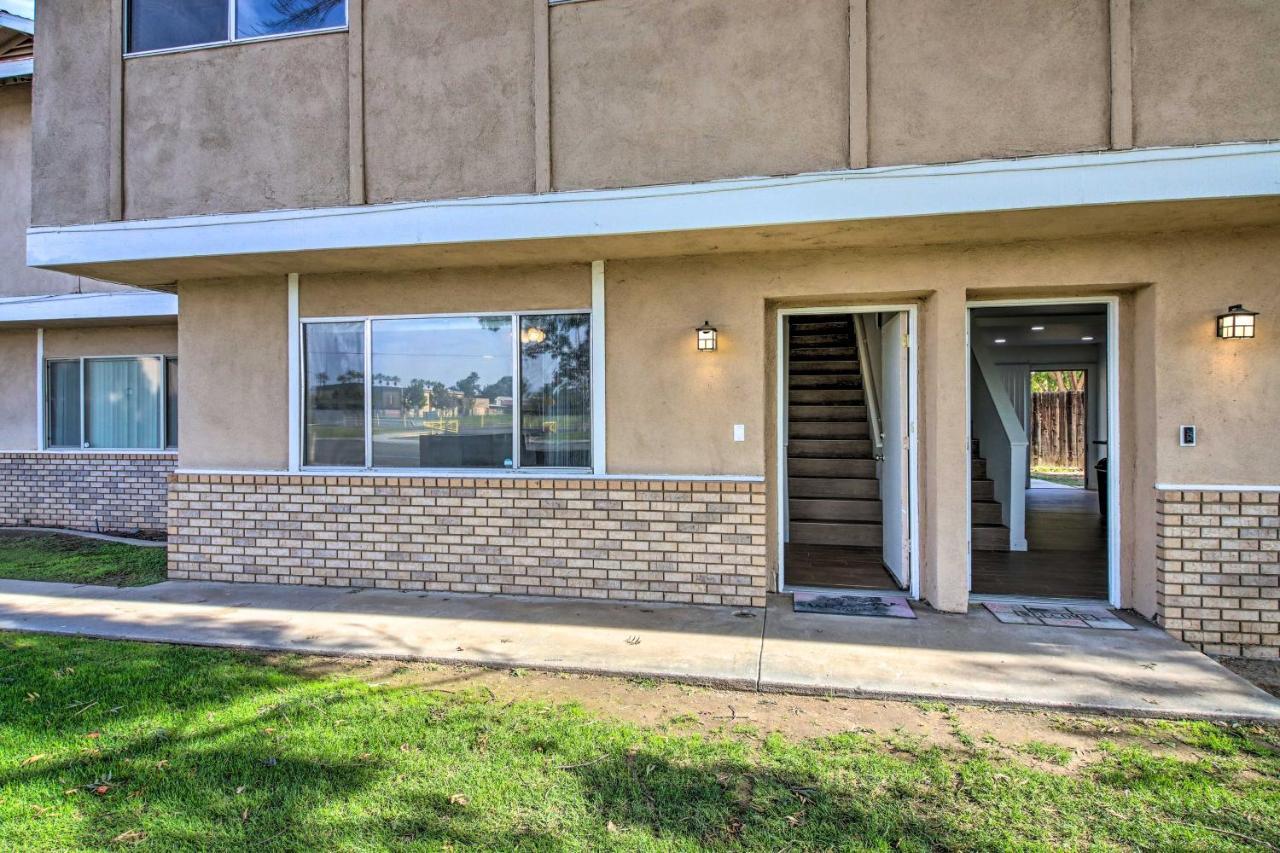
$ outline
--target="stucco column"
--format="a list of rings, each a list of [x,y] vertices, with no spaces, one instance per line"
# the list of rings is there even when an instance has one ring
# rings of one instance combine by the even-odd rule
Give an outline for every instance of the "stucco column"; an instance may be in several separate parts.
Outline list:
[[[968,474],[966,371],[968,357],[965,332],[966,295],[963,287],[935,293],[925,301],[921,312],[919,361],[921,373],[921,478],[922,596],[937,609],[962,613],[968,605],[967,555],[969,535],[967,522]]]

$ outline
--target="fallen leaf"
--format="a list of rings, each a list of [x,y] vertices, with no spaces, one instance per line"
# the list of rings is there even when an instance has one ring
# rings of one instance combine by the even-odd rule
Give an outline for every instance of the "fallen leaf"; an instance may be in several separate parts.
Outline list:
[[[78,793],[79,789],[74,788],[64,790],[64,795],[70,796]]]
[[[29,692],[26,695],[25,701],[28,703],[34,703],[39,697],[39,693]]]
[[[96,739],[101,738],[100,732],[96,731],[85,734],[85,738]]]
[[[93,789],[93,793],[99,796],[103,796],[107,794],[110,790],[110,786],[106,785],[99,785]]]
[[[120,834],[112,839],[114,843],[129,844],[137,844],[142,842],[147,837],[146,833],[140,830],[134,829]]]
[[[235,789],[235,793],[238,795],[243,793],[246,788],[246,786],[241,785],[243,786],[239,786]]]
[[[465,806],[469,804],[469,797],[461,793],[457,793],[450,796],[449,800],[450,804]]]
[[[241,813],[241,818],[242,822],[247,822],[250,813],[248,809],[246,809]]]
[[[275,729],[272,727],[265,727],[263,730],[264,733],[269,735],[274,733]]]
[[[19,765],[25,767],[34,764],[47,757],[47,754],[42,753],[33,755],[23,760]]]
[[[411,746],[407,743],[402,743],[400,746],[400,751],[407,752],[411,751]]]
[[[163,769],[169,765],[169,760],[162,760],[156,763],[156,769]]]
[[[619,832],[618,828],[613,821],[608,821],[606,825],[607,831],[611,833],[615,833]]]

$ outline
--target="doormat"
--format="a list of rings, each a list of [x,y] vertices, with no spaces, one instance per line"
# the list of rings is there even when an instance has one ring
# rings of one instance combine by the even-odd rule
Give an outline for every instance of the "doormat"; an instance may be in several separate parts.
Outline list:
[[[985,607],[1000,623],[1111,630],[1137,630],[1104,607],[1039,605],[984,602]]]
[[[917,618],[905,597],[888,595],[872,596],[829,593],[797,592],[793,598],[793,607],[795,612],[853,616],[881,617],[911,619]]]

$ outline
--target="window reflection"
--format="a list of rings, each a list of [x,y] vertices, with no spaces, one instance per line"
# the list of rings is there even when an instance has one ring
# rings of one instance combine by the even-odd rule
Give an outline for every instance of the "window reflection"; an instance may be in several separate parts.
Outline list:
[[[237,0],[236,17],[236,38],[244,38],[291,33],[295,32],[340,27],[346,24],[346,0]]]
[[[306,432],[305,463],[309,465],[362,467],[366,465],[364,429],[365,400],[364,391],[364,323],[360,322],[308,323],[305,328],[305,363],[306,385],[305,416]]]
[[[513,468],[512,408],[512,321],[510,316],[476,316],[373,321],[372,330],[373,465],[377,467],[446,468]]]
[[[155,50],[225,41],[228,36],[228,11],[227,0],[185,0],[178,2],[171,0],[130,0],[128,7],[128,51],[133,52]]]
[[[525,467],[588,468],[591,464],[591,432],[589,314],[560,314],[556,315],[529,315],[521,318],[521,449],[520,464]]]

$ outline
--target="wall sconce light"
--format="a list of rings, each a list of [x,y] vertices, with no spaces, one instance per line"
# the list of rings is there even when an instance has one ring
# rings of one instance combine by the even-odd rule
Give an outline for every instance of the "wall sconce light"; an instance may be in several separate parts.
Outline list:
[[[1245,309],[1240,303],[1229,307],[1226,313],[1217,316],[1217,337],[1224,339],[1232,339],[1253,338],[1255,334],[1255,319],[1258,313]]]
[[[704,321],[703,325],[695,330],[696,334],[697,348],[698,352],[709,352],[717,350],[717,329],[710,326],[709,321]]]

